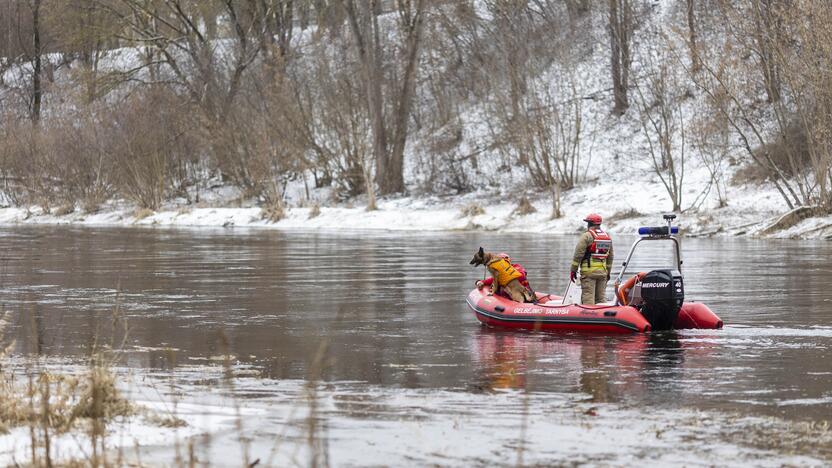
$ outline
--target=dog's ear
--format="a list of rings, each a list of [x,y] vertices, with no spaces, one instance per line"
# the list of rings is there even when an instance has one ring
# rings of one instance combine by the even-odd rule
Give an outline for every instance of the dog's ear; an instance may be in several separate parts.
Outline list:
[[[480,247],[477,253],[475,253],[473,257],[469,263],[471,265],[477,266],[483,264],[484,262],[484,251],[482,247]]]

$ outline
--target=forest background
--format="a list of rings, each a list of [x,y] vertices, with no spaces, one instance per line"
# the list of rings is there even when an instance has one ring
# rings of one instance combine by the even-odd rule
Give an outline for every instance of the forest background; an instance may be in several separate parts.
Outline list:
[[[586,211],[600,211],[621,230],[663,211],[683,212],[693,232],[825,237],[832,234],[832,14],[823,1],[796,0],[8,0],[0,10],[0,198],[5,206],[0,221],[135,222],[339,227],[350,220],[358,227],[572,230]]]

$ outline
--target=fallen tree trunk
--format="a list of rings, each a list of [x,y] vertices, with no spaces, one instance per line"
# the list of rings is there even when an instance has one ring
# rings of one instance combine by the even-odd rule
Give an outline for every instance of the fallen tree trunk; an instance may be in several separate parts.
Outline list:
[[[791,228],[803,220],[820,213],[820,207],[816,206],[801,206],[803,207],[798,207],[784,214],[771,224],[763,229],[758,233],[761,235],[766,235]]]

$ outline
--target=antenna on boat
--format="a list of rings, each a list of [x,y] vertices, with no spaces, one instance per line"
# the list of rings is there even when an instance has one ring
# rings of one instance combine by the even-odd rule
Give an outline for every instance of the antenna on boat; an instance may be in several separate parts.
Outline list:
[[[672,213],[668,213],[663,215],[663,219],[666,221],[667,225],[667,235],[673,234],[672,233],[672,222],[675,218],[676,220],[676,215]]]

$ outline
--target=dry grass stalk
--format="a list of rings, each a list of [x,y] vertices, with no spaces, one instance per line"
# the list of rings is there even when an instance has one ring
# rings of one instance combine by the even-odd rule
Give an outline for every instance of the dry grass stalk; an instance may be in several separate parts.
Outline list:
[[[83,208],[82,209],[84,214],[94,214],[100,211],[101,207],[99,203],[94,202],[90,201],[88,201],[83,204]]]
[[[99,420],[106,421],[118,417],[126,417],[136,414],[135,408],[120,393],[116,387],[116,378],[110,369],[93,365],[82,378],[69,375],[57,374],[41,370],[36,376],[32,373],[33,381],[22,386],[13,376],[5,375],[0,382],[0,425],[10,428],[32,423],[46,423],[45,427],[54,433],[63,433],[83,425],[85,421]]]
[[[274,203],[264,206],[261,210],[260,218],[269,222],[274,223],[278,222],[286,217],[286,212],[284,207],[282,203]]]
[[[484,208],[480,205],[476,203],[472,203],[465,206],[461,209],[461,215],[464,217],[473,217],[485,214]]]
[[[524,216],[535,213],[538,211],[532,204],[527,197],[523,196],[519,201],[518,204],[514,210],[512,215],[520,216]]]
[[[135,211],[133,218],[134,216],[135,221],[139,221],[153,215],[154,211],[150,209],[146,208],[141,208]]]
[[[234,356],[230,352],[230,343],[226,334],[221,330],[219,334],[219,340],[220,348],[223,358],[224,378],[223,380],[230,395],[234,394],[235,383],[231,360]],[[232,398],[235,412],[235,428],[242,451],[244,466],[253,466],[250,460],[250,455],[249,451],[250,447],[249,440],[244,434],[244,428],[240,402],[236,398]],[[255,464],[259,463],[259,458],[253,463]]]
[[[315,202],[310,209],[308,219],[311,219],[316,217],[320,215],[321,213],[320,203]]]
[[[66,204],[61,206],[55,210],[53,214],[56,216],[64,216],[73,213],[75,210],[75,205],[70,203],[71,204]]]
[[[87,370],[80,376],[55,373],[42,367],[39,357],[41,350],[36,348],[34,357],[27,359],[24,380],[18,380],[16,371],[5,371],[0,378],[0,432],[6,432],[15,427],[28,426],[31,450],[29,463],[34,466],[53,466],[52,440],[55,436],[76,431],[86,432],[90,438],[93,453],[85,455],[84,461],[61,462],[67,466],[109,466],[107,459],[106,426],[116,418],[124,418],[136,415],[138,410],[117,390],[115,375],[112,369],[118,358],[118,352],[113,350],[123,348],[127,333],[126,322],[117,303],[112,314],[113,337],[105,344],[100,343],[101,330],[97,330]],[[8,327],[8,312],[0,314],[0,339]],[[0,349],[0,359],[6,358],[11,345]]]

